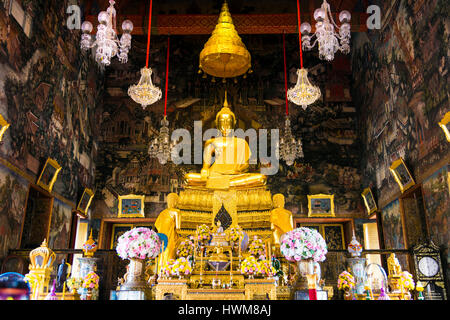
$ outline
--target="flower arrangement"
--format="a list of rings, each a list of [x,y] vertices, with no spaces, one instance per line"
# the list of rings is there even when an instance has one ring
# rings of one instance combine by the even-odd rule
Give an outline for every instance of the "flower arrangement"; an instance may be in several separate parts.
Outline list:
[[[272,265],[271,261],[267,260],[262,260],[260,261],[259,262],[259,273],[263,275],[264,276],[271,277],[275,275],[276,274],[276,270],[275,269]]]
[[[261,239],[256,236],[255,236],[252,242],[250,243],[249,250],[250,255],[254,256],[258,258],[258,260],[261,260],[266,259],[265,254],[265,245]]]
[[[172,275],[172,268],[175,262],[175,259],[171,259],[165,263],[161,270],[162,277],[163,276],[168,277]]]
[[[205,224],[204,224],[200,226],[199,226],[197,230],[198,231],[197,236],[197,240],[204,243],[207,243],[211,238],[210,228]]]
[[[189,261],[189,260],[184,257],[181,257],[176,260],[175,261],[171,267],[171,274],[180,276],[183,275],[188,275],[192,273],[192,267]]]
[[[125,233],[119,237],[117,246],[116,250],[119,256],[123,259],[132,259],[130,258],[145,259],[149,258],[152,259],[157,257],[160,252],[161,248],[161,242],[158,235],[151,229],[142,227],[138,227],[130,230]]]
[[[249,275],[254,275],[260,272],[260,267],[258,262],[254,256],[250,256],[248,257],[242,261],[241,266],[241,273]]]
[[[194,251],[194,243],[191,238],[186,238],[181,241],[177,249],[177,251],[176,253],[178,257],[187,257],[192,255]]]
[[[353,276],[353,275],[346,271],[344,271],[339,275],[338,279],[337,286],[339,290],[343,290],[345,291],[353,289],[355,286],[355,280]]]
[[[413,276],[407,271],[403,271],[400,275],[400,281],[404,288],[410,290],[414,290],[415,286],[414,279],[413,281]]]
[[[79,278],[71,277],[70,278],[66,280],[67,287],[68,287],[70,291],[72,291],[81,288],[83,284],[83,279]]]
[[[240,237],[242,239],[244,236],[244,234],[241,228],[239,226],[237,227],[233,227],[227,230],[226,235],[226,240],[229,242],[238,242]]]
[[[325,241],[317,230],[301,227],[286,233],[286,235],[281,242],[280,248],[282,253],[288,261],[294,262],[308,259],[312,259],[316,262],[321,262],[325,260],[325,256],[327,252],[327,246]]]
[[[88,289],[98,289],[99,283],[99,277],[96,273],[91,271],[84,277],[82,287]]]

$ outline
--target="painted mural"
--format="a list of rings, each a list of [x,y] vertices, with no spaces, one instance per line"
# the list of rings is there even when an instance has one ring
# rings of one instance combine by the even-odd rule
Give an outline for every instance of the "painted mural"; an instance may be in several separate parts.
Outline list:
[[[71,227],[72,219],[72,208],[63,202],[57,199],[54,199],[50,227],[49,239],[48,243],[50,248],[59,249],[65,248],[69,248]]]
[[[400,208],[400,204],[398,198],[382,209],[382,214],[381,212],[382,220],[383,234],[385,246],[386,249],[404,249],[405,245],[403,235],[403,229]]]
[[[5,167],[0,165],[0,259],[6,256],[9,248],[18,248],[20,238],[20,232],[24,216],[29,183],[19,175]]]
[[[34,20],[42,23],[34,23],[31,38],[27,37],[12,16],[6,15],[4,9],[0,9],[0,24],[7,34],[1,34],[0,43],[0,112],[11,125],[4,137],[4,142],[0,147],[0,156],[25,172],[33,176],[38,176],[47,158],[52,157],[63,167],[54,186],[54,191],[75,203],[85,187],[93,187],[97,144],[95,140],[95,119],[90,116],[101,98],[102,80],[89,56],[81,53],[78,45],[80,31],[70,31],[65,25],[66,9],[69,1],[50,0],[42,2],[26,1],[24,10],[32,14]]]
[[[286,206],[296,215],[307,215],[307,195],[322,193],[334,194],[337,215],[353,215],[363,212],[361,197],[361,180],[358,172],[360,164],[357,112],[350,95],[351,73],[350,57],[338,55],[334,63],[323,63],[311,53],[306,53],[306,58],[312,81],[321,87],[323,99],[305,111],[294,105],[290,104],[290,115],[294,134],[302,139],[305,157],[290,167],[281,161],[279,174],[269,177],[268,185],[273,193],[283,193],[286,197]],[[97,189],[102,190],[93,206],[103,214],[117,216],[117,196],[135,193],[146,195],[146,216],[157,214],[165,208],[165,196],[182,188],[184,174],[191,171],[200,171],[201,165],[162,165],[147,156],[148,144],[160,127],[164,108],[164,98],[145,110],[127,96],[127,88],[139,80],[139,70],[145,63],[144,43],[137,44],[140,39],[136,39],[127,65],[116,63],[106,71],[104,103],[95,116],[101,130],[96,176]],[[229,102],[239,121],[238,128],[274,129],[283,127],[285,116],[282,35],[250,36],[243,35],[242,38],[252,56],[252,73],[246,76],[224,81],[198,73],[198,56],[208,36],[185,37],[171,36],[171,48],[168,99],[167,110],[171,129],[181,128],[188,129],[194,137],[194,121],[202,121],[203,131],[214,126],[215,115],[222,105],[226,89]],[[167,36],[152,36],[151,66],[153,71],[153,83],[164,91]],[[289,88],[295,85],[299,58],[298,53],[298,38],[294,35],[286,35]],[[252,165],[249,170],[258,171],[258,165]]]
[[[447,165],[436,172],[423,183],[423,193],[426,210],[427,219],[431,236],[431,238],[436,245],[447,247],[450,242],[449,233],[450,207],[450,169]],[[450,257],[447,249],[447,258],[450,262]]]
[[[420,181],[428,175],[428,171],[437,165],[449,155],[449,147],[442,132],[437,124],[448,110],[449,100],[449,26],[446,12],[448,4],[443,0],[422,1],[401,0],[397,1],[376,1],[382,8],[383,15],[382,30],[357,34],[353,43],[353,56],[352,60],[354,101],[361,106],[361,136],[363,148],[362,169],[362,181],[364,186],[374,187],[381,208],[394,199],[400,190],[389,171],[389,166],[400,157],[404,158],[416,181]]]

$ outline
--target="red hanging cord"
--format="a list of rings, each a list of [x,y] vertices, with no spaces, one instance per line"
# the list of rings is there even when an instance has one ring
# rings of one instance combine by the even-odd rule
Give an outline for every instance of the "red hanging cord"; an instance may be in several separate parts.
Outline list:
[[[146,67],[147,69],[149,65],[149,61],[150,45],[151,27],[152,11],[152,0],[150,0],[149,16],[148,31],[147,51],[146,63]]]
[[[285,92],[286,110],[286,115],[289,115],[289,110],[288,105],[289,107],[287,91],[288,90],[287,73],[286,53],[285,35],[285,31],[283,34],[283,45],[284,63],[284,68],[285,86]]]
[[[166,68],[166,72],[165,91],[165,99],[164,112],[164,116],[166,116],[167,110],[167,102],[168,88],[169,70],[169,65],[170,47],[170,35],[168,36],[167,45],[167,53]]]
[[[297,0],[297,7],[298,25],[299,38],[300,54],[300,59],[301,69],[303,69],[303,59],[302,42],[302,36],[300,31],[301,23],[300,9],[300,5],[299,1],[301,0]]]

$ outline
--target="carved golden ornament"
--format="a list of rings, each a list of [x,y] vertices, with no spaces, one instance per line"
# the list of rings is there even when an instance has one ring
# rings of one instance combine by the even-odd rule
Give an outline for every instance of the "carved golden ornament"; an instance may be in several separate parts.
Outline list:
[[[49,248],[48,247],[47,241],[45,238],[44,240],[41,245],[41,246],[31,251],[29,255],[31,264],[30,264],[29,268],[30,270],[39,269],[44,269],[51,268],[56,258],[56,256],[54,252]]]
[[[239,76],[247,72],[251,66],[251,56],[243,42],[235,29],[228,7],[228,3],[224,2],[216,27],[200,54],[200,69],[211,76],[223,78],[230,78]]]
[[[92,230],[91,228],[90,235],[87,241],[83,244],[82,249],[85,257],[93,257],[95,252],[97,251],[98,247],[95,241],[92,236]]]

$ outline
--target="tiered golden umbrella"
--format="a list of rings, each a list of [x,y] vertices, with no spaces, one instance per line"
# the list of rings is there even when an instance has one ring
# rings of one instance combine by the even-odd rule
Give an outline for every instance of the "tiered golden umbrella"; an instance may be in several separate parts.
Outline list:
[[[207,74],[215,77],[224,78],[230,78],[239,76],[246,73],[251,68],[251,57],[246,47],[243,43],[235,28],[229,11],[227,2],[225,1],[222,7],[218,22],[211,36],[204,46],[200,54],[200,69]]]

